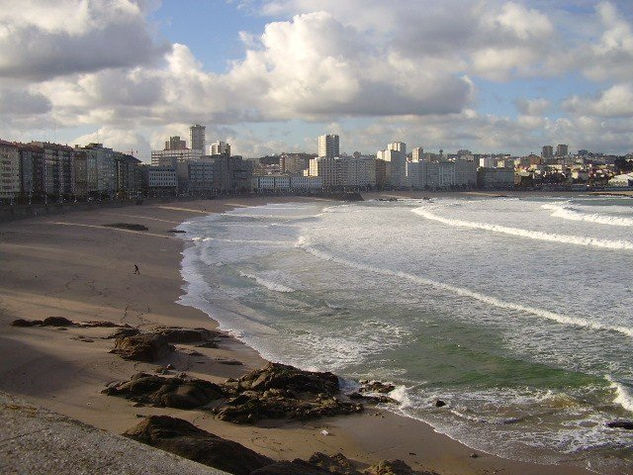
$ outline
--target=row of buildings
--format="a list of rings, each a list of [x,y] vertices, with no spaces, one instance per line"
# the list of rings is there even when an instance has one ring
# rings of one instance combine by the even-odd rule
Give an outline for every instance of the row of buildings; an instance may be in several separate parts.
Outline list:
[[[514,185],[514,170],[510,168],[487,167],[482,170],[475,156],[448,156],[432,154],[425,154],[420,146],[407,155],[406,144],[402,142],[394,142],[387,145],[386,149],[378,151],[375,156],[363,155],[357,152],[350,156],[339,154],[339,135],[330,134],[317,137],[317,156],[310,157],[305,154],[283,154],[280,158],[281,173],[275,174],[279,179],[286,174],[294,178],[300,177],[318,179],[324,189],[382,189],[386,188],[401,189],[405,188],[424,189],[458,189],[479,187],[490,188],[506,188]],[[275,182],[270,179],[263,181],[257,177],[256,188],[262,190],[262,183],[270,188]]]
[[[139,169],[140,161],[133,156],[104,147],[100,144],[92,143],[84,147],[71,147],[64,145],[45,142],[18,143],[0,140],[0,198],[37,200],[60,199],[74,197],[103,196],[113,197],[118,194],[129,194],[136,191],[139,180]]]
[[[508,155],[478,155],[464,149],[455,154],[427,153],[419,146],[408,152],[404,142],[392,142],[374,155],[341,155],[339,136],[334,134],[323,135],[317,138],[317,154],[285,153],[278,157],[265,157],[267,162],[275,158],[278,163],[264,163],[231,155],[231,145],[219,140],[207,146],[204,126],[196,124],[190,127],[189,145],[179,136],[169,137],[162,150],[152,150],[150,164],[144,164],[130,154],[116,151],[97,143],[74,147],[46,142],[17,143],[0,140],[0,199],[45,201],[96,197],[105,199],[184,194],[199,196],[233,192],[317,192],[321,190],[362,189],[464,189],[473,188],[498,189],[552,183],[631,186],[630,176],[617,176],[618,167],[614,160],[624,158],[597,156],[585,150],[571,157],[567,145],[544,146],[541,155],[530,154],[524,157],[512,157]]]

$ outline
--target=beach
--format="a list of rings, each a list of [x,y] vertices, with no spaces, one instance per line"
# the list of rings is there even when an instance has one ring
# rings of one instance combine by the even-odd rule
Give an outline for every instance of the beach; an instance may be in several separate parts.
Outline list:
[[[297,197],[258,197],[152,204],[110,209],[100,209],[33,218],[0,224],[0,327],[0,390],[101,429],[119,434],[138,423],[138,415],[165,414],[184,419],[207,431],[238,442],[262,454],[278,460],[306,459],[316,451],[332,455],[340,452],[350,459],[369,465],[384,459],[402,459],[415,470],[431,470],[443,474],[476,473],[590,473],[572,465],[541,465],[509,460],[479,452],[475,458],[472,449],[436,432],[426,424],[367,406],[363,414],[311,420],[307,422],[268,421],[251,426],[233,424],[218,420],[208,411],[133,406],[128,400],[106,396],[100,392],[112,381],[125,381],[138,371],[155,372],[156,364],[124,360],[109,352],[114,342],[104,338],[113,331],[108,328],[60,328],[46,327],[17,328],[9,325],[15,319],[43,319],[50,316],[62,316],[75,321],[106,320],[147,330],[160,325],[214,329],[218,326],[206,313],[176,303],[184,292],[180,269],[183,249],[188,243],[171,231],[188,219],[248,206],[311,200]],[[199,348],[197,356],[184,347],[160,362],[195,377],[219,383],[229,378],[237,378],[267,363],[257,352],[232,337],[222,338],[218,348]],[[147,226],[147,231],[103,226],[115,223],[132,223]],[[243,364],[225,364],[236,360]]]

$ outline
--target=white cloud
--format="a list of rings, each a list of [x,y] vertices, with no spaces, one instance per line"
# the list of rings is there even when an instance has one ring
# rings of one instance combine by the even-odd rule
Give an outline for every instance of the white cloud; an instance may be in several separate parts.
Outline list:
[[[156,41],[147,23],[145,3],[131,0],[111,0],[107,2],[96,0],[63,0],[52,3],[45,0],[25,0],[14,6],[6,5],[0,6],[0,77],[17,78],[45,79],[79,72],[100,70],[106,68],[148,64],[162,56],[169,46]]]
[[[630,23],[621,17],[616,6],[608,2],[602,2],[595,8],[601,20],[604,30],[600,39],[597,43],[588,45],[588,48],[581,57],[584,62],[584,72],[590,78],[596,80],[612,79],[629,80],[633,77],[633,30]]]
[[[516,105],[521,114],[529,116],[538,116],[544,114],[549,108],[551,104],[550,101],[544,98],[537,98],[533,99],[521,99],[517,100]]]
[[[601,117],[633,117],[633,83],[623,83],[617,84],[593,97],[582,97],[575,95],[564,102],[564,107],[575,114],[590,115]]]

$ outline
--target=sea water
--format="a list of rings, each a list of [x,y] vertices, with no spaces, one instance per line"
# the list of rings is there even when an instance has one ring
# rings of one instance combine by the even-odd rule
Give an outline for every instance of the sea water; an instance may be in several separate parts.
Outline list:
[[[430,423],[436,430],[479,450],[516,459],[552,463],[566,461],[607,473],[633,471],[633,433],[605,426],[608,421],[633,418],[633,200],[618,198],[579,196],[572,198],[541,197],[507,198],[450,197],[428,200],[372,201],[342,204],[319,202],[257,206],[196,219],[181,225],[190,244],[184,252],[182,272],[187,284],[181,303],[200,308],[267,358],[306,369],[335,371],[350,384],[359,379],[374,379],[396,383],[394,411]],[[436,408],[438,398],[448,405]]]

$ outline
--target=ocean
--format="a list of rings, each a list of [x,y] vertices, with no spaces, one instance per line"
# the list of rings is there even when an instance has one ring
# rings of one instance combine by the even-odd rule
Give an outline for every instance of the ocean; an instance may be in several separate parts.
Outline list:
[[[308,369],[334,371],[350,389],[361,379],[375,379],[398,386],[391,396],[399,402],[388,410],[429,423],[437,430],[478,450],[515,459],[549,463],[567,461],[605,473],[633,472],[633,432],[606,427],[608,421],[633,418],[633,199],[588,196],[502,198],[448,195],[425,200],[371,201],[356,203],[308,202],[251,207],[194,219],[181,225],[189,244],[183,253],[182,274],[186,283],[181,303],[201,309],[268,359]],[[447,402],[438,409],[436,400]]]

